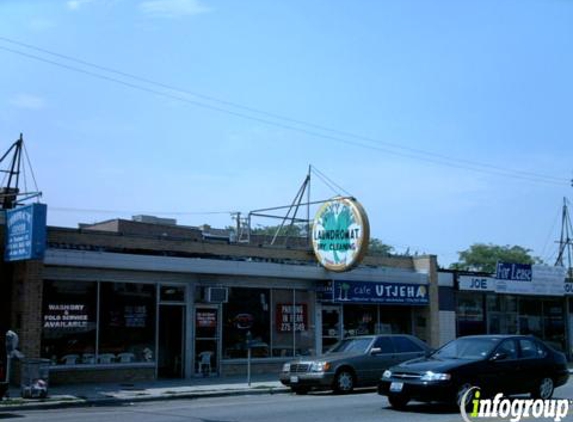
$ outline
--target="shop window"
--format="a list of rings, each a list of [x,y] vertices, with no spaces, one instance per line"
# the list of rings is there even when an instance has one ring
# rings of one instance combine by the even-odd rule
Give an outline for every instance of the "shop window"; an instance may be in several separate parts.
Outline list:
[[[543,327],[544,335],[542,338],[552,347],[560,351],[565,351],[565,322],[563,306],[561,301],[555,300],[548,300],[543,302]]]
[[[250,333],[252,340],[252,358],[270,357],[270,289],[230,288],[228,302],[223,307],[223,358],[247,358],[247,333]]]
[[[177,286],[162,285],[160,288],[160,302],[185,302],[185,286]]]
[[[72,365],[93,363],[96,349],[97,299],[97,283],[93,282],[57,281],[46,281],[44,285],[43,304],[43,316],[42,357],[50,359],[53,365]]]
[[[155,328],[155,316],[156,290],[154,285],[127,283],[101,283],[100,292],[100,338],[99,353],[97,359],[98,363],[117,363],[148,362],[154,360]]]
[[[513,296],[493,295],[488,295],[486,298],[486,302],[488,318],[488,333],[493,334],[513,334],[517,333],[518,322],[517,313],[517,298]]]
[[[310,355],[314,353],[314,330],[311,325],[311,317],[314,313],[313,303],[309,292],[289,289],[290,290],[277,290],[272,290],[272,311],[274,312],[273,325],[272,356],[277,357]]]
[[[344,337],[362,335],[375,334],[375,328],[378,318],[378,310],[376,305],[345,305],[344,310]]]
[[[519,317],[520,333],[526,335],[530,334],[541,338],[543,337],[542,316],[542,302],[538,299],[521,298],[519,305],[520,313]]]
[[[457,309],[456,309],[458,328],[458,336],[482,334],[486,334],[483,300],[483,295],[470,292],[459,292],[457,298]]]
[[[376,326],[376,334],[395,334],[410,333],[412,329],[412,312],[410,307],[406,306],[393,306],[383,305],[379,307],[380,311],[380,318],[379,322]]]

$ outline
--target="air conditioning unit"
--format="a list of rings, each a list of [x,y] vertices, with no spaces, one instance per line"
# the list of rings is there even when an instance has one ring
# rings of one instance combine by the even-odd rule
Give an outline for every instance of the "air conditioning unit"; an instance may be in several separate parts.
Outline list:
[[[224,287],[205,287],[205,301],[209,303],[228,303],[228,288]]]

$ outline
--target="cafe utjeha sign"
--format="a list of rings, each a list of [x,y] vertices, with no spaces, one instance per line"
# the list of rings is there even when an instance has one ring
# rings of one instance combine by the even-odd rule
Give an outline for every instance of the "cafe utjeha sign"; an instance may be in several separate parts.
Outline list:
[[[312,243],[314,252],[321,265],[332,271],[341,272],[349,270],[359,263],[366,253],[368,246],[370,233],[368,218],[362,206],[355,200],[351,198],[334,198],[323,205],[318,211],[314,220],[312,235]]]

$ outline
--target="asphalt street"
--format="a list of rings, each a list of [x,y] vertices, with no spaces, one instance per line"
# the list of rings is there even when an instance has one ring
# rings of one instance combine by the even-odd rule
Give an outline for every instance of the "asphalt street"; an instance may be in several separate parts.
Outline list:
[[[48,422],[102,422],[176,422],[184,420],[194,422],[294,422],[339,421],[368,422],[372,421],[399,422],[458,422],[462,421],[459,411],[447,406],[432,404],[411,403],[406,411],[396,411],[390,408],[386,399],[377,395],[372,389],[349,395],[334,395],[330,393],[315,393],[304,396],[289,394],[226,397],[197,399],[185,399],[122,405],[118,406],[22,411],[0,414],[0,419],[31,422],[37,421]],[[556,390],[555,398],[573,398],[573,381],[569,384]],[[573,404],[571,410],[566,420],[573,422]]]

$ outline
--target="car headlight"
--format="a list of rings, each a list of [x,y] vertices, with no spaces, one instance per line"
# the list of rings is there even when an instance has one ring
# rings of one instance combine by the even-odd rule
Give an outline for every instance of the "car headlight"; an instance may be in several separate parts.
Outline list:
[[[329,370],[330,368],[330,363],[326,362],[316,362],[311,364],[310,369],[311,372],[324,372]]]
[[[392,371],[388,370],[385,370],[382,375],[382,378],[388,379],[392,377]]]
[[[431,371],[428,371],[421,377],[421,381],[445,381],[450,380],[451,376],[450,374],[446,373],[435,373]]]
[[[290,363],[285,363],[283,366],[282,371],[285,372],[289,372],[290,370]]]

